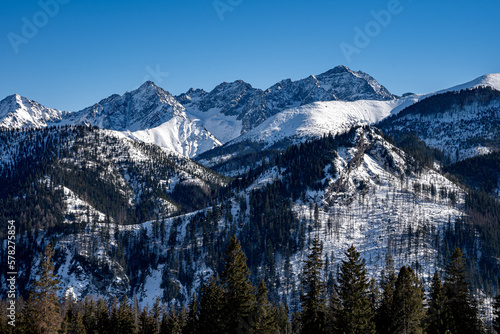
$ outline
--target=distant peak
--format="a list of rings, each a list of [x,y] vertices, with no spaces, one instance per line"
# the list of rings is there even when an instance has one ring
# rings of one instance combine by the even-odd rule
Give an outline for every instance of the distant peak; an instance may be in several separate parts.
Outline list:
[[[327,76],[337,74],[348,73],[352,73],[352,71],[347,67],[343,65],[339,65],[319,75],[320,76]]]
[[[337,66],[332,70],[339,72],[349,72],[351,71],[347,66],[343,65],[339,65]]]
[[[140,86],[139,89],[146,89],[151,87],[156,88],[160,88],[152,81],[149,80],[147,81]]]

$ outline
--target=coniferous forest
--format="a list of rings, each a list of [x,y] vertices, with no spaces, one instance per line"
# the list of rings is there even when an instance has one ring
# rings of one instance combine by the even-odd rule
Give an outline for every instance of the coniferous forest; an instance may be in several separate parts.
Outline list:
[[[88,296],[80,302],[68,297],[60,301],[57,296],[58,280],[53,274],[54,266],[52,260],[54,252],[49,244],[40,259],[39,278],[33,285],[26,300],[18,299],[15,305],[19,316],[16,327],[8,326],[6,313],[1,317],[0,328],[2,333],[197,333],[427,333],[461,333],[468,334],[489,332],[500,329],[500,321],[496,320],[491,324],[482,324],[477,301],[472,294],[468,280],[465,261],[461,250],[457,248],[452,253],[444,270],[435,272],[429,290],[425,290],[421,279],[411,267],[403,266],[397,270],[389,254],[379,282],[370,278],[359,252],[352,246],[345,251],[340,267],[333,280],[325,281],[325,260],[322,243],[316,235],[308,249],[306,260],[302,263],[301,288],[301,309],[292,313],[285,305],[269,302],[267,286],[262,279],[256,286],[249,279],[250,272],[247,263],[247,259],[237,238],[233,237],[225,249],[221,272],[213,275],[205,281],[197,292],[191,296],[188,306],[177,307],[166,304],[158,296],[154,304],[140,308],[136,298],[130,299],[125,295],[108,300],[95,296]],[[500,315],[500,295],[494,305],[494,312]],[[2,313],[8,308],[2,301]]]
[[[496,315],[500,313],[500,298],[492,299],[499,293],[497,260],[500,256],[500,205],[491,187],[487,187],[498,171],[495,154],[465,160],[451,165],[443,153],[409,137],[397,141],[369,126],[356,126],[342,135],[327,135],[284,148],[251,152],[208,168],[191,160],[164,152],[156,146],[115,138],[101,130],[84,126],[0,132],[0,145],[14,157],[0,169],[0,200],[1,224],[13,218],[17,225],[18,292],[16,301],[17,327],[8,326],[3,313],[0,333],[284,333],[489,333],[500,328]],[[76,297],[57,273],[86,284]],[[153,292],[144,290],[153,276],[158,284]],[[471,164],[481,171],[473,175],[466,173]],[[239,171],[235,176],[218,174],[231,169]],[[444,165],[442,172],[431,170],[438,162]],[[2,312],[8,308],[3,294]],[[0,264],[1,271],[6,272],[5,262]],[[378,169],[367,169],[376,162]]]

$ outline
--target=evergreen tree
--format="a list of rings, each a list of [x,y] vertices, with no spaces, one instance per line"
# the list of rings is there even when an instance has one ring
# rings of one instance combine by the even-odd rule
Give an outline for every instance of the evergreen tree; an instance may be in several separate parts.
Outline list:
[[[87,333],[93,333],[98,331],[97,327],[96,326],[96,306],[92,296],[87,296],[84,301],[83,306],[83,314],[82,316],[84,325]]]
[[[394,327],[393,322],[395,318],[392,313],[393,307],[393,301],[394,291],[396,287],[396,282],[397,278],[395,272],[393,260],[390,254],[387,254],[386,259],[386,264],[384,269],[382,272],[381,286],[382,288],[382,294],[379,307],[377,308],[376,315],[376,325],[378,333],[390,333],[392,328]]]
[[[446,275],[444,285],[444,291],[446,299],[446,318],[447,329],[454,334],[473,334],[482,332],[482,325],[479,318],[477,305],[469,290],[469,285],[467,281],[466,268],[465,260],[460,249],[456,248],[452,255],[449,263],[446,267]]]
[[[222,275],[222,285],[224,289],[224,315],[227,320],[227,331],[230,333],[235,333],[239,331],[246,331],[250,329],[252,325],[250,316],[255,309],[255,299],[254,288],[249,279],[250,272],[246,263],[246,258],[242,250],[239,242],[234,235],[225,252],[225,266]]]
[[[393,326],[392,332],[399,333],[406,333],[419,334],[423,333],[423,327],[424,313],[423,302],[424,292],[421,283],[412,268],[403,266],[400,270],[396,283],[396,287],[394,293],[394,298],[391,312],[394,318],[392,322]]]
[[[291,324],[288,317],[289,311],[288,313],[288,308],[282,303],[281,302],[277,308],[276,307],[274,312],[277,325],[277,332],[282,333],[291,333],[292,331]]]
[[[100,298],[99,298],[97,302],[95,314],[96,320],[96,324],[97,332],[101,334],[108,334],[112,333],[112,329],[110,325],[110,321],[109,317],[108,308],[104,299]]]
[[[263,279],[259,285],[256,299],[257,307],[255,313],[255,331],[258,333],[265,334],[269,333],[270,334],[276,333],[278,329],[275,316],[275,313],[268,299],[268,290]]]
[[[141,334],[153,334],[157,333],[155,323],[153,317],[150,313],[148,308],[146,305],[142,311],[139,316],[138,321],[138,333]]]
[[[334,285],[332,291],[329,296],[326,314],[327,314],[326,331],[328,333],[337,333],[340,331],[338,325],[339,327],[339,320],[338,318],[340,314],[341,303],[338,294],[336,285]]]
[[[61,326],[62,320],[59,313],[59,303],[57,295],[59,281],[53,273],[54,267],[51,259],[54,253],[51,246],[47,245],[44,254],[40,256],[40,265],[38,273],[38,279],[33,282],[33,288],[28,300],[27,314],[31,322],[31,329],[33,333],[57,333]]]
[[[136,329],[133,311],[129,301],[126,294],[125,294],[120,302],[120,306],[118,310],[118,323],[116,327],[114,327],[119,333],[128,334],[132,334],[136,333]]]
[[[193,294],[191,301],[189,305],[189,311],[188,313],[186,325],[183,331],[184,334],[194,334],[198,333],[199,329],[198,305],[197,301],[196,296],[197,295]]]
[[[434,274],[431,285],[429,307],[427,311],[427,334],[442,334],[446,332],[446,322],[445,305],[446,301],[440,276],[437,270]]]
[[[67,323],[67,330],[64,332],[67,334],[85,334],[87,333],[84,325],[82,316],[80,313],[76,313]]]
[[[110,319],[109,323],[110,327],[116,330],[117,327],[118,329],[119,323],[119,311],[118,300],[116,296],[114,297],[113,298],[111,304]],[[88,328],[87,331],[89,331]]]
[[[194,327],[202,328],[205,334],[216,334],[225,331],[225,324],[224,320],[226,317],[223,312],[224,292],[221,286],[218,282],[216,278],[212,276],[210,279],[208,284],[203,283],[200,296],[199,325]]]
[[[172,308],[171,312],[168,314],[164,314],[160,328],[160,334],[181,334],[182,332],[182,328],[179,317],[177,315],[175,311],[176,310]]]
[[[325,332],[326,324],[326,304],[324,295],[325,285],[322,279],[322,272],[324,264],[322,257],[323,246],[320,242],[318,237],[316,234],[309,249],[309,254],[304,266],[302,283],[303,287],[303,295],[301,296],[302,306],[302,333],[321,333]]]
[[[369,287],[366,269],[364,263],[360,257],[360,253],[352,246],[345,253],[347,259],[342,261],[338,280],[338,294],[340,299],[341,305],[338,318],[338,327],[341,333],[350,334],[370,334],[375,333],[374,313],[374,309],[369,296]]]

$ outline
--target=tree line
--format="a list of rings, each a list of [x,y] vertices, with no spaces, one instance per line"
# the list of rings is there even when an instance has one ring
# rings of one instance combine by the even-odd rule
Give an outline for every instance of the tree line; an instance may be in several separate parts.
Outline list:
[[[500,331],[500,296],[496,298],[494,306],[495,318],[492,324],[483,324],[476,300],[470,290],[465,268],[465,259],[460,249],[456,248],[444,270],[443,276],[436,270],[427,297],[422,281],[411,267],[402,266],[397,274],[389,255],[379,283],[369,276],[359,252],[352,246],[346,251],[335,281],[324,282],[325,263],[322,244],[316,235],[311,242],[301,275],[301,309],[292,314],[284,304],[274,305],[268,300],[268,289],[263,280],[255,287],[249,279],[250,271],[246,263],[247,259],[235,235],[227,246],[223,259],[223,270],[200,284],[199,292],[193,295],[188,306],[181,308],[163,304],[158,297],[152,307],[139,308],[136,296],[131,302],[125,294],[119,302],[116,296],[108,301],[90,296],[79,302],[67,296],[61,302],[58,298],[58,281],[53,272],[52,257],[54,253],[49,244],[41,258],[37,280],[32,282],[32,288],[28,300],[17,299],[17,321],[15,327],[8,325],[6,316],[7,302],[2,301],[1,310],[0,333],[125,333],[142,334],[177,333],[338,333],[445,333],[468,334]]]

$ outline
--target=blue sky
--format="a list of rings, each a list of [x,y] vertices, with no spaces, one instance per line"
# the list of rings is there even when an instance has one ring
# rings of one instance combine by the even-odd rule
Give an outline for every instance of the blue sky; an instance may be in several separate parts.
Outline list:
[[[15,92],[50,107],[74,111],[90,105],[114,93],[120,94],[138,87],[146,80],[151,80],[176,95],[192,87],[210,90],[221,82],[241,79],[259,88],[267,88],[281,79],[290,78],[294,80],[321,73],[340,64],[369,73],[396,95],[406,92],[425,93],[468,81],[487,73],[500,72],[500,2],[484,1],[364,0],[352,1],[318,0],[301,1],[297,0],[158,0],[142,1],[120,0],[69,0],[15,1],[1,1],[0,40],[0,99]]]

